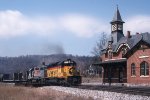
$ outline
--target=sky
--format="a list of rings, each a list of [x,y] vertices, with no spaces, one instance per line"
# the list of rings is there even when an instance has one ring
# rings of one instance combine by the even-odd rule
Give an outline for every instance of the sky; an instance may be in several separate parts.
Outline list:
[[[142,32],[150,32],[150,15],[149,8],[150,0],[0,0],[0,56],[11,56],[34,55],[40,55],[61,54],[63,53],[68,54],[86,56],[92,56],[91,52],[96,43],[103,32],[110,34],[111,30],[110,22],[112,19],[116,10],[117,5],[118,5],[123,21],[125,22],[124,27],[124,35],[126,35],[126,31],[131,31],[131,34],[135,34],[137,32],[141,33]]]

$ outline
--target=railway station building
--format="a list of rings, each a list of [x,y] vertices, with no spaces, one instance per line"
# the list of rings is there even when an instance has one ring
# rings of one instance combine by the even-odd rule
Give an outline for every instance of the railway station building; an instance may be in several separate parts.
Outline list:
[[[97,62],[98,66],[102,66],[103,70],[103,82],[106,83],[120,83],[139,84],[145,84],[150,85],[150,33],[136,33],[133,35],[131,35],[130,31],[128,31],[125,33],[123,33],[123,24],[126,23],[122,20],[118,7],[115,13],[112,21],[110,22],[111,26],[111,38],[103,49],[102,52],[101,59],[102,61],[98,63]]]

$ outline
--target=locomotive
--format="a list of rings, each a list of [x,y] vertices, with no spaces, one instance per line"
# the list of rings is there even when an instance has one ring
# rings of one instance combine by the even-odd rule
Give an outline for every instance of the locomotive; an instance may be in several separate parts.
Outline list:
[[[77,67],[76,62],[70,59],[69,59],[59,62],[52,63],[48,65],[44,65],[46,64],[44,62],[43,65],[38,67],[35,67],[28,70],[30,71],[27,71],[27,80],[26,84],[30,84],[34,85],[32,84],[45,85],[53,84],[66,85],[77,85],[81,84],[82,78],[81,80],[81,76],[78,70],[77,71]]]

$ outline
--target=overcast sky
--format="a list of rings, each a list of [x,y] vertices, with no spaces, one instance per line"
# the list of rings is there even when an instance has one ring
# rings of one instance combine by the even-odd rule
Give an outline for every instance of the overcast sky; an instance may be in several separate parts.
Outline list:
[[[110,22],[114,15],[116,8],[117,3],[119,8],[123,21],[125,21],[124,28],[124,33],[126,36],[126,30],[130,30],[133,35],[136,32],[150,32],[150,15],[149,8],[150,0],[1,0],[0,3],[0,56],[11,56],[30,55],[39,54],[46,55],[59,53],[63,53],[77,55],[90,55],[93,48],[102,32],[106,32],[107,34],[111,34],[110,26]]]

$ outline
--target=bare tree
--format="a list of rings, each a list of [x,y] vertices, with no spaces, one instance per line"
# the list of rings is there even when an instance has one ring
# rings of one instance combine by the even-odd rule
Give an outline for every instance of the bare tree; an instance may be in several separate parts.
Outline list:
[[[97,42],[96,43],[96,44],[91,53],[97,58],[95,59],[99,58],[102,53],[101,50],[103,49],[107,42],[108,38],[107,34],[103,32],[103,34],[102,32]]]

